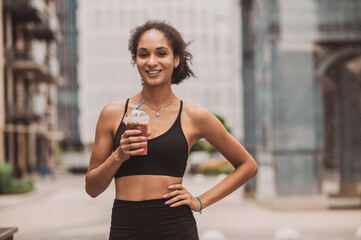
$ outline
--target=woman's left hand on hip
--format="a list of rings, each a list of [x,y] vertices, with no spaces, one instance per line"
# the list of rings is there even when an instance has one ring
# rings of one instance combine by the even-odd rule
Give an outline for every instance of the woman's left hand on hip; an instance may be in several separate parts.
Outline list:
[[[171,206],[169,207],[177,207],[181,205],[188,205],[193,211],[197,211],[197,213],[200,209],[200,203],[197,198],[193,197],[181,184],[174,184],[168,187],[168,189],[172,191],[168,193],[163,196],[163,198],[171,198],[164,203]]]

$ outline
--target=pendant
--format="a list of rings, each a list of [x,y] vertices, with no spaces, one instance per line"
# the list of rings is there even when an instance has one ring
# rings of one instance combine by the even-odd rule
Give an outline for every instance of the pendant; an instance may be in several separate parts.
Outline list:
[[[159,117],[160,116],[159,111],[156,111],[156,117]]]

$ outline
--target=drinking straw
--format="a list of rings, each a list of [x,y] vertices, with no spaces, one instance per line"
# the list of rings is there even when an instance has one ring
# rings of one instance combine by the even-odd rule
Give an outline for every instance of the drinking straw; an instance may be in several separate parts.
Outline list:
[[[135,109],[138,110],[145,101],[146,100],[142,100],[142,101],[138,107]]]

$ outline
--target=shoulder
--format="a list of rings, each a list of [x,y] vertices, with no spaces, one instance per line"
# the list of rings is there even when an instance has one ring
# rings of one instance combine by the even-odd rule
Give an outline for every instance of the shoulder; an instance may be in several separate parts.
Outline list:
[[[225,130],[223,125],[219,120],[218,118],[213,115],[210,111],[201,105],[192,103],[185,103],[184,105],[184,109],[185,115],[189,121],[190,125],[194,128],[200,138],[205,137],[206,139],[210,137],[213,133],[218,133],[220,134],[225,132],[227,130]]]
[[[110,117],[114,115],[118,115],[124,111],[125,107],[126,100],[119,100],[121,101],[117,101],[111,102],[104,106],[102,110],[101,111],[100,116],[109,117]]]
[[[184,112],[193,122],[198,123],[204,122],[204,121],[213,116],[213,114],[208,110],[206,108],[199,104],[184,102]]]
[[[106,126],[108,128],[112,129],[119,123],[124,112],[126,100],[119,100],[121,101],[116,101],[109,103],[103,107],[103,108],[100,113],[98,123],[99,124]]]
[[[195,128],[198,133],[199,136],[203,136],[205,131],[206,133],[210,128],[214,127],[214,123],[218,121],[218,119],[207,109],[203,106],[199,104],[189,103],[185,103],[184,105],[184,109],[185,115],[188,120],[188,123]]]

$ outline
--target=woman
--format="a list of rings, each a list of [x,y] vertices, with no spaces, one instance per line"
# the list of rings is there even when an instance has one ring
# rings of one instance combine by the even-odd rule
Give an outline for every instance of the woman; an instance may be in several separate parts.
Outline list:
[[[178,84],[185,79],[194,75],[188,64],[193,56],[186,50],[186,45],[180,34],[171,26],[163,22],[149,21],[133,30],[129,43],[129,48],[142,80],[142,88],[141,92],[127,100],[111,103],[104,107],[100,114],[96,129],[96,134],[88,171],[86,177],[86,191],[90,196],[95,197],[102,193],[115,177],[116,197],[114,201],[110,234],[110,240],[121,239],[185,239],[189,240],[198,239],[197,227],[191,210],[200,211],[230,194],[255,175],[257,171],[257,165],[253,159],[237,140],[228,133],[220,121],[212,114],[202,106],[190,103],[184,103],[173,94],[171,84]],[[219,150],[230,162],[236,169],[217,185],[200,196],[196,198],[182,186],[182,182],[189,150],[200,138],[204,138]],[[145,103],[139,109],[145,111],[150,117],[148,138],[140,136],[141,132],[137,130],[126,130],[122,117],[128,111],[136,108],[144,99]],[[148,145],[148,154],[141,156],[145,145]]]

